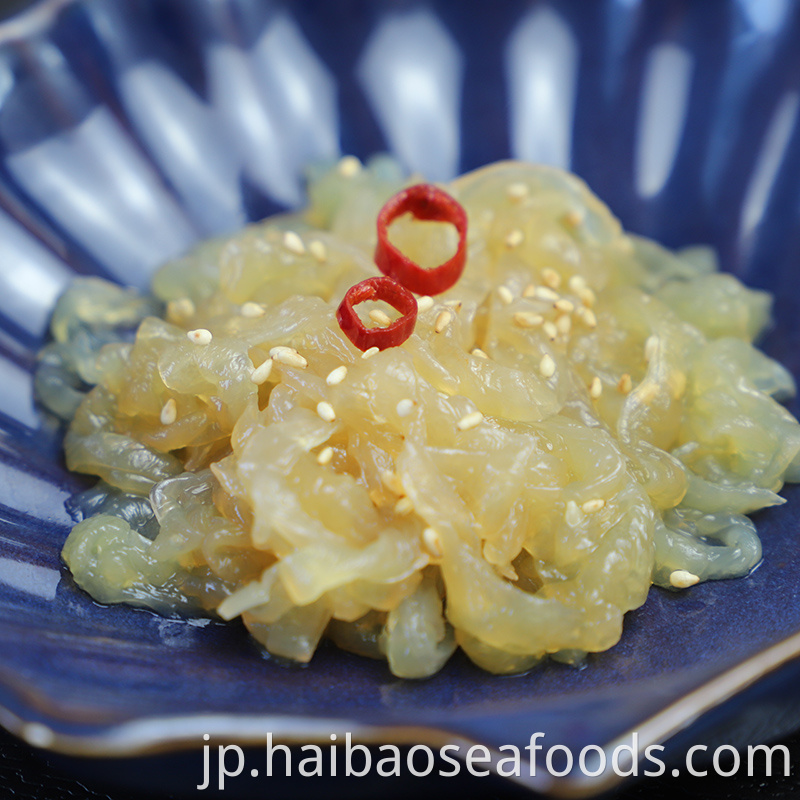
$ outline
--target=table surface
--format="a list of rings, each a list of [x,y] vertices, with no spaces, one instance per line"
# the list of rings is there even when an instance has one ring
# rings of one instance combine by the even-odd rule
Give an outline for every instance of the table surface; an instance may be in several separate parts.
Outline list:
[[[0,728],[0,785],[3,797],[15,800],[145,800],[181,800],[191,798],[232,796],[226,792],[214,795],[196,790],[190,784],[185,789],[167,793],[149,792],[144,794],[122,790],[74,777],[66,766],[50,754],[35,751]],[[762,772],[751,777],[681,777],[645,778],[627,785],[602,800],[671,800],[678,796],[683,800],[788,800],[800,797],[800,771],[794,765],[800,762],[800,732],[782,741],[791,752],[792,774],[786,778],[782,775],[765,776]],[[531,797],[525,791],[499,780],[469,777],[464,779],[415,779],[413,786],[416,800],[434,796],[439,800],[451,798],[520,798]],[[289,791],[274,791],[262,782],[259,796],[277,800],[285,796],[297,800],[306,796],[320,796],[320,785],[309,782],[306,786],[295,783]],[[383,800],[389,800],[393,797],[408,797],[409,783],[395,785],[395,793],[387,780],[387,792],[381,792]],[[344,797],[370,796],[359,791],[345,788]],[[195,782],[187,775],[187,784]]]

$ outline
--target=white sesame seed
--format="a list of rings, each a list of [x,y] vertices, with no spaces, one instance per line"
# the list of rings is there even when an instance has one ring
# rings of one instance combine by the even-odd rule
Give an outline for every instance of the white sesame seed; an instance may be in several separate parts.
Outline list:
[[[333,422],[336,418],[335,412],[333,407],[328,401],[320,401],[316,407],[317,415],[324,421],[329,422]]]
[[[327,446],[322,450],[320,451],[316,459],[318,464],[323,466],[328,464],[332,460],[333,454],[333,449],[331,446]]]
[[[562,314],[555,320],[555,326],[558,332],[564,335],[568,335],[570,333],[572,325],[572,321],[570,316],[566,314]]]
[[[514,312],[512,319],[515,325],[522,328],[533,328],[543,324],[544,320],[543,315],[533,312],[524,311]]]
[[[582,511],[587,514],[596,512],[602,509],[605,505],[605,500],[601,498],[594,498],[596,499],[591,499],[583,503],[581,507]]]
[[[345,177],[352,177],[361,171],[362,165],[358,158],[352,155],[348,155],[341,158],[337,167],[339,174]]]
[[[554,302],[554,308],[558,311],[567,314],[571,314],[574,310],[574,304],[570,301],[564,298],[560,298]]]
[[[617,385],[617,388],[619,392],[626,395],[630,393],[632,389],[632,381],[631,377],[628,373],[624,373],[621,377]]]
[[[497,289],[497,293],[500,299],[503,303],[507,305],[511,303],[514,299],[514,295],[508,287],[504,285],[500,285]]]
[[[577,309],[576,314],[584,323],[588,328],[593,329],[597,326],[597,318],[594,312],[589,308],[582,306]]]
[[[568,286],[570,290],[577,294],[583,290],[587,287],[585,279],[580,275],[575,274],[571,276],[568,282]]]
[[[369,318],[378,325],[383,327],[387,327],[392,324],[392,320],[385,312],[380,309],[373,309],[369,311]]]
[[[394,512],[400,516],[405,516],[414,511],[414,505],[412,500],[407,497],[401,497],[394,506]]]
[[[347,368],[344,364],[332,370],[327,376],[326,381],[327,385],[332,386],[340,384],[343,381],[347,374]]]
[[[556,341],[558,334],[558,330],[556,326],[553,322],[547,321],[543,323],[543,330],[545,334],[550,341]]]
[[[589,389],[589,394],[592,399],[597,399],[602,395],[603,385],[599,377],[595,376],[592,380]]]
[[[583,304],[588,307],[593,307],[596,301],[596,294],[591,288],[587,287],[576,293]]]
[[[487,353],[481,349],[476,347],[472,349],[471,354],[473,356],[484,359],[488,359],[489,357]]]
[[[327,261],[327,248],[323,242],[315,239],[308,244],[308,250],[315,259],[321,263]]]
[[[431,527],[427,527],[423,530],[422,537],[423,543],[428,552],[435,558],[442,558],[444,554],[441,538],[438,531]]]
[[[453,309],[456,313],[461,310],[462,305],[462,301],[453,299],[447,301],[443,304],[448,307]]]
[[[177,406],[174,398],[169,398],[164,404],[160,413],[160,420],[162,425],[170,425],[176,421],[177,417]]]
[[[192,316],[196,313],[196,307],[192,300],[188,298],[181,298],[181,299],[170,301],[167,305],[168,316],[174,319],[186,319]]]
[[[273,358],[268,358],[258,367],[253,369],[250,374],[250,378],[251,382],[257,385],[263,385],[268,379],[272,369],[273,363]]]
[[[396,412],[401,418],[409,416],[413,411],[415,405],[414,401],[408,398],[399,400],[396,406]]]
[[[564,214],[563,219],[564,223],[570,227],[575,228],[579,226],[583,221],[585,217],[585,214],[583,210],[575,209]]]
[[[565,522],[571,527],[575,527],[581,523],[583,516],[577,504],[574,500],[569,500],[566,506],[565,513]]]
[[[381,483],[390,491],[399,497],[405,496],[405,490],[399,476],[393,470],[383,470],[380,475]]]
[[[250,318],[255,318],[263,316],[266,312],[265,307],[261,304],[248,301],[243,304],[240,309],[240,312],[243,317]]]
[[[462,417],[457,423],[457,428],[462,431],[466,431],[476,427],[483,421],[483,414],[477,410]]]
[[[538,299],[553,302],[559,301],[560,295],[548,287],[544,286],[540,286],[535,288],[535,297]]]
[[[548,267],[542,270],[542,280],[545,285],[552,289],[556,290],[560,287],[561,281],[561,275],[553,269]]]
[[[305,254],[306,250],[301,238],[296,232],[290,230],[285,232],[283,238],[283,244],[286,249],[296,254],[301,255]]]
[[[518,201],[524,199],[529,193],[529,189],[527,185],[523,183],[513,183],[506,186],[506,191],[509,198],[514,201]]]
[[[542,355],[539,365],[539,370],[541,375],[545,378],[550,378],[555,374],[556,366],[554,359],[548,354]]]
[[[290,366],[302,368],[306,368],[308,364],[307,360],[293,348],[286,346],[277,346],[270,349],[270,355],[274,361]]]
[[[447,310],[443,310],[437,317],[435,322],[434,329],[436,333],[441,333],[451,323],[453,316],[451,312]]]
[[[209,330],[201,328],[199,329],[191,330],[187,332],[187,337],[194,343],[200,345],[207,345],[212,341],[213,337]]]
[[[518,229],[514,229],[509,232],[505,238],[505,245],[509,248],[514,248],[520,245],[524,239],[524,235],[522,231]]]
[[[372,346],[362,353],[361,358],[366,360],[377,354],[381,349],[376,346]]]
[[[700,578],[696,575],[686,570],[680,569],[671,572],[669,578],[670,585],[676,588],[688,588],[699,583]]]
[[[432,297],[428,296],[422,296],[417,299],[418,312],[423,312],[428,310],[433,307],[434,301]]]
[[[651,403],[657,396],[660,390],[659,384],[649,378],[638,385],[633,394],[637,401],[646,405]]]
[[[522,296],[525,298],[531,298],[536,296],[536,286],[531,283],[524,290]]]
[[[658,336],[654,334],[647,338],[644,344],[644,357],[647,362],[651,361],[660,347],[660,340]]]

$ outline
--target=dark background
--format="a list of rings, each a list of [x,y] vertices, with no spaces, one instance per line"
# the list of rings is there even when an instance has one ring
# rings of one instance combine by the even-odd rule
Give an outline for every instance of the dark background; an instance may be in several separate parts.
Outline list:
[[[216,796],[236,800],[244,786],[249,787],[250,796],[278,800],[311,797],[329,800],[379,797],[383,800],[435,797],[439,800],[485,800],[490,798],[523,798],[531,796],[527,791],[499,779],[467,777],[399,780],[385,779],[380,783],[350,779],[346,782],[327,779],[298,779],[292,784],[273,783],[276,779],[260,778],[252,783],[247,777],[231,780],[223,794],[193,790],[202,777],[201,765],[196,762],[197,754],[170,759],[160,764],[152,762],[142,768],[143,783],[152,782],[158,768],[167,771],[174,789],[168,791],[131,791],[112,785],[121,781],[120,774],[96,777],[104,768],[34,750],[0,728],[0,797],[4,800],[173,800]],[[621,790],[604,796],[603,800],[787,800],[800,797],[800,732],[782,741],[790,750],[792,767],[790,776],[757,774],[750,778],[743,775],[727,778],[712,776],[710,768],[708,777],[679,777],[645,778],[624,785]],[[777,759],[778,771],[782,771],[782,764]]]

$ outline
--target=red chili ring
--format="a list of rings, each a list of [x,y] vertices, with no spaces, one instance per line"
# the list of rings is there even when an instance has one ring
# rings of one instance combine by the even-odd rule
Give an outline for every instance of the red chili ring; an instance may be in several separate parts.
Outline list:
[[[456,283],[464,268],[466,257],[467,216],[463,207],[452,197],[441,189],[429,184],[419,184],[403,190],[390,199],[382,208],[377,219],[377,233],[378,239],[374,257],[375,262],[381,272],[395,279],[408,289],[418,294],[433,295],[442,293]],[[416,219],[449,222],[455,227],[459,235],[458,247],[454,256],[439,266],[431,269],[425,269],[400,252],[388,239],[388,227],[398,217],[405,213],[411,213]]]
[[[386,277],[371,277],[356,284],[347,291],[337,310],[337,319],[342,330],[354,345],[364,352],[372,347],[377,347],[381,350],[401,344],[409,338],[415,327],[418,309],[416,299],[409,291],[392,278]],[[401,313],[401,317],[385,328],[366,328],[353,307],[368,300],[383,300]]]

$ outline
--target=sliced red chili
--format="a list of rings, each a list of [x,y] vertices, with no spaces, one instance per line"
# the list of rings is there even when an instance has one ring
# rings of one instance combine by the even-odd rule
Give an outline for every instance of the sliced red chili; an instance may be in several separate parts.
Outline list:
[[[466,257],[467,216],[463,207],[452,197],[441,189],[429,184],[419,184],[403,190],[390,199],[382,208],[377,219],[377,244],[374,257],[375,262],[381,272],[395,279],[408,289],[416,293],[426,295],[441,294],[457,282],[464,268]],[[427,269],[419,265],[405,255],[390,242],[388,236],[388,227],[397,217],[409,212],[417,219],[451,223],[460,235],[456,253],[448,260],[435,268]]]
[[[417,301],[411,293],[396,281],[388,277],[371,277],[349,288],[336,312],[337,319],[342,330],[354,345],[362,351],[377,347],[381,350],[401,344],[409,338],[414,329],[417,315]],[[387,327],[366,328],[353,306],[369,300],[383,300],[397,310],[402,316]]]

